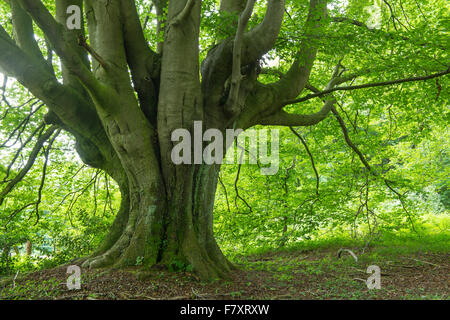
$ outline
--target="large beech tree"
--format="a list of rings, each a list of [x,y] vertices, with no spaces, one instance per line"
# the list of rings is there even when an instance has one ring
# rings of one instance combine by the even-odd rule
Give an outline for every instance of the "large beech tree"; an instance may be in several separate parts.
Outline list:
[[[255,4],[256,0],[221,0],[220,11],[236,18],[228,20],[234,31],[233,35],[216,41],[204,59],[200,58],[201,21],[204,17],[201,0],[154,0],[152,5],[158,16],[157,29],[163,35],[156,44],[148,44],[136,4],[134,0],[56,0],[54,9],[39,0],[6,0],[11,12],[12,32],[0,27],[0,71],[18,81],[46,105],[49,111],[44,119],[47,131],[36,144],[39,148],[58,128],[71,133],[76,139],[77,152],[86,164],[103,170],[118,183],[121,193],[121,206],[103,244],[82,264],[87,267],[125,266],[135,264],[137,258],[142,257],[146,267],[158,264],[166,265],[179,261],[190,264],[202,278],[226,277],[233,267],[222,253],[215,240],[213,232],[213,208],[220,164],[174,164],[171,159],[172,148],[171,133],[178,128],[193,130],[194,121],[202,121],[204,130],[214,128],[224,131],[231,128],[246,129],[256,125],[301,126],[314,126],[332,113],[339,119],[334,92],[432,79],[448,74],[448,68],[401,78],[397,75],[384,81],[353,85],[347,83],[375,71],[370,69],[347,71],[339,62],[325,87],[317,90],[309,81],[321,45],[319,39],[324,26],[331,23],[347,23],[376,32],[361,22],[344,17],[330,17],[327,13],[327,0],[310,0],[306,21],[302,21],[303,37],[289,40],[293,62],[286,72],[274,71],[279,80],[267,83],[259,82],[260,74],[272,71],[261,68],[261,59],[274,47],[285,19],[293,19],[286,12],[285,0],[266,0]],[[55,73],[53,60],[45,57],[34,36],[38,27],[61,62],[61,75]],[[315,113],[289,113],[284,107],[303,102],[314,98],[321,105]],[[71,4],[82,8],[81,29],[69,30],[66,23],[71,14],[66,11]],[[257,23],[250,24],[255,6],[265,6],[264,18]],[[370,164],[345,135],[368,169]],[[2,200],[10,190],[1,193]],[[313,93],[302,94],[306,88]],[[393,26],[397,22],[392,14]]]

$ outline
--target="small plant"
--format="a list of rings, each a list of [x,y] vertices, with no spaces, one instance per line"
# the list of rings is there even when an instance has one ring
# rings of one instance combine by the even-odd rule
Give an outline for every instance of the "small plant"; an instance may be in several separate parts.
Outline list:
[[[143,263],[144,258],[143,256],[139,256],[136,258],[136,262],[135,265],[137,266],[141,266]]]
[[[191,272],[193,271],[193,267],[191,264],[187,264],[186,262],[178,260],[174,260],[169,266],[169,271],[182,272]]]

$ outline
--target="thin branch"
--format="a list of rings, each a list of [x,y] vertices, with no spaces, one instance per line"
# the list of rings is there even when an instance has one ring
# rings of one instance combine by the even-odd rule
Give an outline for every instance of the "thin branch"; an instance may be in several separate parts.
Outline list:
[[[395,14],[394,14],[392,6],[385,0],[383,0],[383,1],[388,7],[391,15],[390,20],[391,18],[394,26],[394,29],[397,30],[397,28],[395,23],[396,17],[395,19]]]
[[[228,199],[228,195],[226,187],[221,178],[219,174],[218,180],[222,187],[223,187],[226,201],[227,205],[228,212],[232,212],[230,210],[229,200]]]
[[[15,216],[27,208],[31,206],[35,205],[35,202],[31,202],[17,209],[9,216],[8,220],[5,224],[4,226],[4,230],[7,231],[8,229],[8,225],[12,220]]]
[[[39,212],[39,206],[41,202],[42,198],[42,193],[45,182],[46,175],[49,157],[49,154],[52,146],[55,140],[61,131],[61,129],[58,129],[56,133],[54,135],[49,142],[47,147],[45,151],[44,152],[44,164],[43,166],[41,180],[40,185],[38,189],[38,199],[36,200],[35,207],[36,221],[34,225],[37,225],[39,221],[40,217]]]
[[[81,196],[96,182],[98,177],[101,173],[101,169],[97,169],[94,175],[84,188],[83,188],[79,194],[76,194],[79,190],[76,192],[74,194],[67,210],[66,211],[66,216],[68,213],[70,220],[72,210],[75,205],[78,201]]]
[[[106,199],[104,204],[103,217],[105,216],[107,206],[109,206],[110,212],[114,212],[114,211],[112,207],[112,202],[110,189],[108,175],[105,171],[104,173],[106,190]]]
[[[450,73],[450,66],[447,70],[435,73],[427,76],[413,77],[388,81],[378,82],[352,86],[346,86],[330,88],[317,93],[310,94],[298,99],[283,102],[283,106],[302,102],[331,93],[337,91],[344,91],[361,89],[375,87],[386,86],[404,83],[411,82],[420,81],[424,81],[439,77],[446,75]]]
[[[39,138],[29,156],[27,163],[23,169],[16,175],[14,179],[9,182],[0,194],[0,205],[2,204],[5,198],[12,190],[24,177],[32,167],[37,157],[39,152],[42,148],[44,144],[53,134],[57,129],[57,127],[53,125]]]
[[[344,138],[348,146],[357,154],[361,161],[371,175],[377,177],[380,175],[374,171],[362,153],[358,148],[351,140],[349,136],[348,131],[342,118],[337,111],[333,106],[332,111],[338,121],[344,136]],[[403,195],[396,191],[391,185],[392,181],[389,180],[382,177],[382,179],[387,187],[396,195],[400,202],[404,211],[406,214],[411,224],[413,231],[416,231],[411,217],[404,203],[403,199]]]
[[[239,208],[237,204],[237,200],[238,198],[242,200],[247,207],[248,207],[250,211],[245,213],[238,212],[242,214],[248,214],[252,212],[252,209],[245,199],[240,196],[238,187],[237,185],[239,180],[241,167],[242,165],[242,161],[239,161],[238,169],[235,180],[234,185],[236,195],[235,198],[235,205],[238,209],[239,211]],[[242,158],[243,152],[241,152],[241,160]]]
[[[11,146],[15,144],[17,142],[21,135],[25,130],[32,116],[41,109],[44,104],[41,104],[35,109],[32,108],[38,103],[38,100],[31,105],[31,108],[29,114],[12,130],[8,136],[8,138],[0,145],[0,149],[6,147],[11,147],[6,145],[13,137],[17,132],[17,136],[16,139],[12,144]],[[32,98],[31,100],[28,101],[32,101]]]
[[[365,158],[361,151],[358,148],[351,140],[348,133],[348,129],[347,129],[344,121],[338,112],[333,106],[331,109],[337,120],[338,121],[344,136],[344,138],[347,144],[358,156],[363,164],[367,169],[369,172],[373,172],[371,167],[367,160]]]
[[[82,35],[81,34],[78,38],[78,45],[84,48],[88,53],[92,55],[93,58],[99,62],[99,64],[104,68],[102,69],[107,69],[107,65],[103,58],[98,54],[95,51],[86,41],[85,37]]]
[[[428,22],[428,21],[419,4],[417,1],[418,0],[414,0],[418,8],[421,13],[421,14],[426,22]]]
[[[310,151],[308,146],[306,142],[298,132],[291,126],[290,125],[290,130],[296,135],[303,145],[310,158],[312,167],[314,171],[316,178],[316,195],[319,196],[319,185],[320,179],[315,163],[312,153]]]
[[[12,167],[15,163],[18,157],[22,155],[22,151],[35,136],[38,135],[38,140],[41,136],[45,129],[45,125],[46,124],[42,123],[32,132],[25,142],[21,143],[21,145],[15,153],[13,158],[10,162],[6,170],[5,176],[1,182],[0,183],[1,184],[11,181],[12,180],[8,180]]]
[[[284,184],[285,194],[287,197],[288,193],[288,187],[287,183],[290,175],[290,171],[294,169],[296,164],[296,157],[295,154],[292,163],[292,165],[286,168],[286,176],[284,178]]]

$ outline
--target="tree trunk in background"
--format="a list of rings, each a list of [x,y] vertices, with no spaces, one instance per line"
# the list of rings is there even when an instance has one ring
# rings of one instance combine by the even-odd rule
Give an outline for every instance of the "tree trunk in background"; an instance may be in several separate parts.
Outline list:
[[[32,242],[29,240],[27,240],[26,243],[26,255],[29,256],[32,254]]]

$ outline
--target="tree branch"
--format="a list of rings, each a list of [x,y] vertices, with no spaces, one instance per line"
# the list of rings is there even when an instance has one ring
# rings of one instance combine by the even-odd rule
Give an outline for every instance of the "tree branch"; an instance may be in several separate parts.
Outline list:
[[[264,117],[258,121],[258,124],[267,125],[297,126],[309,126],[314,125],[324,120],[332,108],[336,101],[334,97],[330,99],[325,101],[322,109],[315,113],[311,114],[290,114],[281,109],[278,110],[268,116]],[[335,68],[332,76],[326,87],[328,90],[333,88],[339,80],[340,68],[342,67],[339,61]]]
[[[160,35],[164,28],[163,27],[166,21],[165,22],[164,12],[167,8],[168,4],[168,0],[152,0],[152,1],[154,5],[157,17],[157,26],[156,31],[157,35]],[[157,53],[161,53],[162,49],[163,42],[159,41],[158,40],[157,47]]]
[[[77,145],[88,145],[90,162],[93,166],[100,165],[104,160],[104,155],[109,156],[113,154],[112,147],[107,138],[91,100],[84,97],[72,88],[58,82],[54,75],[50,73],[43,63],[39,63],[21,50],[12,40],[4,29],[0,25],[0,72],[8,76],[15,78],[37,98],[43,101],[50,110],[55,113],[62,123],[62,127],[66,130],[75,135],[78,141]],[[94,149],[98,150],[94,158]],[[91,161],[96,158],[96,165]],[[76,148],[80,151],[84,148]],[[84,142],[80,144],[81,138]]]
[[[311,126],[317,124],[326,118],[332,107],[336,100],[328,100],[323,106],[320,111],[312,114],[294,114],[288,113],[284,110],[280,110],[276,113],[272,115],[265,118],[260,119],[256,124],[265,125],[288,126]]]
[[[285,0],[268,0],[268,6],[263,21],[253,29],[243,35],[244,40],[243,41],[245,50],[243,54],[243,59],[242,64],[245,65],[254,61],[259,58],[272,48],[280,32],[285,10]]]
[[[310,3],[305,34],[307,35],[306,40],[301,43],[301,47],[297,54],[294,62],[288,72],[284,75],[276,82],[266,85],[258,83],[256,87],[253,91],[253,98],[250,106],[246,106],[239,118],[243,127],[247,127],[257,124],[268,123],[266,124],[274,123],[277,125],[297,126],[295,125],[311,125],[320,122],[329,111],[329,105],[325,105],[319,114],[311,116],[295,115],[291,116],[285,112],[280,110],[284,107],[282,101],[297,97],[304,88],[309,78],[317,51],[316,45],[311,42],[310,38],[320,32],[320,28],[324,21],[322,21],[326,14],[326,1],[322,0],[310,0]],[[262,118],[263,120],[257,120]]]
[[[64,26],[57,22],[40,0],[18,0],[31,16],[48,38],[56,52],[67,68],[77,76],[80,80],[91,92],[98,100],[108,99],[106,97],[112,93],[110,92],[105,92],[106,88],[97,81],[77,53],[77,43],[72,39],[66,39],[64,31]]]
[[[344,121],[337,110],[332,106],[332,111],[336,118],[341,128],[345,140],[347,144],[358,156],[365,167],[369,173],[375,177],[380,177],[385,184],[391,192],[395,194],[400,202],[404,212],[405,212],[411,224],[413,230],[415,231],[414,224],[410,215],[407,209],[403,199],[403,195],[396,191],[391,185],[392,182],[382,176],[381,178],[379,173],[374,171],[368,162],[365,157],[356,145],[351,140],[347,129]]]
[[[82,9],[83,9],[83,0],[55,0],[55,18],[58,23],[65,26],[67,22],[67,8],[70,6],[75,5]],[[87,92],[77,77],[73,75],[63,61],[62,68],[63,83],[69,85],[77,90],[81,94],[87,96]],[[75,44],[78,42],[79,37],[84,37],[84,24],[85,24],[83,12],[81,14],[80,29],[69,30],[68,28],[63,28],[63,34],[69,41]],[[82,63],[90,70],[90,62],[88,58],[88,52],[80,46],[73,46],[74,54],[78,55]],[[52,47],[51,42],[46,38],[47,47]]]
[[[327,13],[326,3],[322,0],[310,0],[309,10],[305,28],[305,40],[302,41],[300,49],[296,55],[296,58],[289,70],[280,80],[270,85],[277,90],[277,93],[274,104],[281,100],[291,99],[298,96],[305,86],[309,78],[317,52],[317,44],[312,43],[311,39],[315,37],[320,31],[321,26],[324,24],[324,19]]]
[[[36,221],[34,225],[34,226],[38,224],[40,216],[39,213],[39,206],[42,200],[42,192],[44,187],[46,176],[49,157],[50,151],[53,144],[56,138],[59,134],[61,131],[61,129],[58,129],[49,142],[47,147],[44,151],[44,163],[42,171],[41,180],[38,190],[38,197],[35,203],[35,207]]]
[[[229,95],[225,106],[226,112],[233,116],[239,112],[241,108],[239,105],[239,96],[240,86],[242,78],[241,69],[241,61],[242,45],[243,39],[242,37],[249,20],[252,14],[253,8],[256,0],[248,0],[245,8],[239,17],[237,30],[234,41],[232,66],[231,85]]]
[[[19,172],[5,187],[0,194],[0,206],[1,206],[5,198],[13,189],[24,177],[32,167],[38,155],[44,144],[53,134],[58,128],[57,126],[53,125],[38,139],[31,152],[25,165]]]
[[[107,65],[103,58],[98,54],[95,51],[86,41],[86,40],[83,35],[80,35],[78,38],[78,44],[79,46],[84,48],[98,63],[105,69],[107,69]]]
[[[12,160],[10,161],[8,166],[6,169],[5,175],[3,179],[0,183],[1,184],[5,183],[9,181],[8,179],[12,168],[20,154],[21,154],[23,150],[31,141],[38,133],[38,137],[40,137],[45,128],[45,123],[41,123],[30,135],[20,146],[15,153]]]
[[[285,0],[268,0],[268,5],[264,19],[260,24],[251,30],[243,34],[241,57],[241,66],[248,65],[254,63],[273,47],[280,31],[284,13]],[[206,104],[219,105],[224,105],[220,101],[225,83],[230,77],[232,73],[233,60],[234,38],[228,38],[209,51],[207,57],[202,63],[201,71],[202,75],[202,90],[206,98]]]
[[[241,214],[249,214],[253,212],[252,209],[252,208],[244,198],[239,194],[238,183],[240,175],[240,172],[242,164],[240,160],[236,176],[234,183],[235,193],[235,205],[238,210],[238,213]],[[239,207],[237,203],[237,200],[238,198],[246,205],[249,210],[248,212],[241,212],[239,211]],[[241,157],[242,157],[243,152],[242,150]]]
[[[38,58],[42,61],[44,60],[42,53],[34,37],[34,32],[31,18],[29,16],[19,3],[18,0],[10,0],[9,2],[11,10],[12,15],[12,19],[14,31],[14,39],[16,43],[22,50],[28,54],[33,57]]]
[[[308,146],[306,142],[298,132],[291,126],[290,125],[290,130],[296,135],[303,145],[310,158],[312,167],[314,171],[316,178],[316,195],[318,198],[319,194],[319,186],[320,178],[316,167],[315,164],[314,158],[311,152],[310,151]]]
[[[411,77],[407,78],[388,81],[378,82],[352,86],[346,86],[330,88],[317,93],[310,94],[305,96],[301,98],[283,102],[283,106],[302,102],[331,93],[337,91],[345,91],[361,89],[375,87],[386,86],[404,83],[409,82],[419,81],[423,81],[439,77],[446,75],[450,73],[450,67],[449,69],[426,76],[415,77]]]
[[[133,0],[122,0],[123,31],[124,35],[125,47],[127,61],[131,72],[135,90],[138,95],[140,106],[147,118],[155,126],[156,122],[157,106],[157,92],[156,83],[158,80],[160,65],[158,60],[157,54],[150,49],[145,38],[139,19],[136,7]]]

